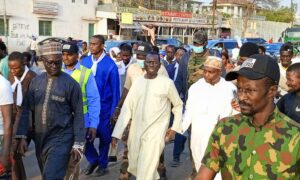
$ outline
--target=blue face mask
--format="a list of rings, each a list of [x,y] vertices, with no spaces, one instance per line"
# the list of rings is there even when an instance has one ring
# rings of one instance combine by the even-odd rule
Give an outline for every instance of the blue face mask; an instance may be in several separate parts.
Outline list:
[[[202,53],[204,50],[204,46],[197,46],[199,47],[193,46],[193,51],[196,53]]]
[[[137,64],[143,69],[144,67],[144,60],[136,59]]]

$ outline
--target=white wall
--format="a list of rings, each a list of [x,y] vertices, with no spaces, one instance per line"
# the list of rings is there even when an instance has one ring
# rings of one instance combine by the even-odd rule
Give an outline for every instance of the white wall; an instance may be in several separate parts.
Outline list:
[[[72,37],[86,41],[88,40],[88,24],[97,22],[95,20],[97,0],[88,0],[88,4],[84,4],[84,0],[75,0],[75,3],[72,3],[72,0],[40,0],[38,1],[58,3],[59,5],[59,11],[57,16],[43,15],[37,14],[33,14],[33,0],[6,0],[6,11],[9,18],[9,27],[8,48],[9,52],[17,50],[18,51],[25,51],[29,46],[31,39],[32,34],[38,36],[38,41],[48,37],[43,36],[39,36],[38,31],[39,30],[38,23],[39,20],[48,20],[52,21],[52,37]],[[3,9],[4,9],[2,0],[0,3],[0,14],[3,14]],[[1,36],[0,37],[5,41],[5,37]]]
[[[266,40],[268,40],[272,37],[275,43],[280,38],[281,34],[286,28],[290,26],[290,23],[285,23],[268,21],[250,20],[248,22],[248,26],[246,34],[246,36],[251,37],[261,37],[265,39]],[[237,37],[235,36],[241,37],[243,26],[243,20],[240,18],[234,18],[228,23],[230,24],[231,32],[231,37]]]

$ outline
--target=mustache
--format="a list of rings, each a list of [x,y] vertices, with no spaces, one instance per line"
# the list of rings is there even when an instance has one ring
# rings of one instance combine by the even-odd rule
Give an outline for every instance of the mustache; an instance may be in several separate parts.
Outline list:
[[[244,101],[238,101],[239,105],[246,106],[251,106],[251,104],[247,103]]]

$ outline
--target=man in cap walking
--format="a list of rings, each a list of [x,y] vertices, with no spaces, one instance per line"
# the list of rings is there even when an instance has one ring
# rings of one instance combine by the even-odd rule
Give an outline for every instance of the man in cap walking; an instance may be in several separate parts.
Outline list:
[[[63,55],[63,65],[62,70],[76,80],[79,84],[81,88],[83,105],[83,110],[84,118],[86,133],[86,140],[92,142],[96,137],[97,128],[99,123],[100,105],[100,98],[98,93],[98,89],[93,75],[91,70],[81,65],[78,60],[79,56],[79,50],[76,44],[68,43],[63,45],[62,51]],[[79,176],[79,163],[77,162],[71,157],[69,162],[67,174],[65,179],[77,180]]]
[[[274,104],[274,98],[277,92],[280,75],[279,68],[277,62],[269,56],[256,54],[252,56],[244,61],[239,70],[228,73],[225,80],[232,80],[237,79],[237,96],[241,110],[241,114],[225,118],[219,121],[215,127],[210,137],[204,157],[202,160],[202,165],[195,180],[209,180],[213,179],[217,172],[221,171],[223,179],[300,179],[300,171],[299,166],[300,158],[299,154],[300,150],[300,125],[279,111]]]
[[[226,82],[221,76],[222,62],[220,58],[212,56],[209,56],[204,63],[203,72],[204,78],[200,79],[190,87],[183,120],[183,131],[185,131],[191,126],[191,143],[190,143],[193,160],[195,164],[194,175],[195,176],[201,165],[201,161],[203,157],[207,144],[210,135],[215,125],[219,119],[232,115],[233,109],[231,106],[231,101],[234,97],[234,92],[236,91],[236,87],[230,82]]]
[[[121,98],[119,102],[111,119],[113,125],[114,124],[115,124],[119,116],[120,112],[121,109],[129,91],[132,85],[138,77],[145,75],[146,72],[144,64],[147,54],[148,54],[152,51],[152,47],[147,43],[139,43],[137,49],[135,51],[137,55],[136,59],[136,63],[131,64],[128,68],[125,82],[124,87]],[[127,142],[130,125],[130,122],[127,128],[124,133],[124,135],[122,139],[125,143],[124,153],[123,158],[123,163],[121,167],[121,177],[125,177],[125,180],[128,175],[127,169],[128,167],[128,160],[127,153],[128,155]],[[163,75],[168,77],[168,74],[166,70],[163,66],[160,66],[159,71],[158,69],[158,74]]]
[[[80,86],[74,79],[67,74],[61,71],[62,65],[62,44],[55,42],[49,42],[40,46],[40,57],[43,61],[46,71],[46,72],[35,78],[31,81],[28,92],[28,96],[25,100],[22,115],[16,135],[16,138],[21,138],[19,148],[19,152],[24,155],[27,148],[26,141],[26,135],[28,131],[29,121],[32,117],[32,125],[34,133],[36,155],[43,179],[63,179],[65,175],[70,155],[77,161],[78,161],[82,158],[85,138],[83,114],[82,97]]]

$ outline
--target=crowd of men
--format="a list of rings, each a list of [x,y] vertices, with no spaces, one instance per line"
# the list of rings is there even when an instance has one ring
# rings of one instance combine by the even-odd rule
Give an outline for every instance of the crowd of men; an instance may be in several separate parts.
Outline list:
[[[89,49],[85,43],[82,52],[72,40],[64,44],[52,41],[40,45],[34,53],[13,51],[9,55],[4,43],[0,42],[0,178],[18,180],[27,179],[22,158],[25,154],[29,144],[34,141],[36,156],[43,179],[78,179],[80,175],[80,160],[85,156],[89,164],[82,172],[87,176],[102,176],[108,173],[108,163],[116,160],[118,139],[125,144],[120,171],[120,180],[135,178],[140,180],[167,179],[164,158],[164,147],[167,142],[174,141],[172,167],[180,167],[180,157],[188,138],[193,168],[190,178],[198,180],[223,179],[300,179],[300,63],[293,62],[296,58],[293,54],[293,47],[290,43],[283,44],[280,50],[280,62],[265,54],[264,49],[253,43],[246,43],[232,51],[238,52],[238,57],[233,60],[226,49],[206,49],[208,39],[204,30],[194,33],[192,53],[181,47],[177,48],[171,45],[166,46],[166,55],[161,55],[158,48],[149,43],[139,43],[132,46],[126,43],[113,48],[108,52],[104,51],[105,38],[101,35],[94,35],[89,41]],[[44,70],[39,69],[34,63],[30,63],[36,55],[43,62]],[[94,143],[99,138],[99,144]]]

